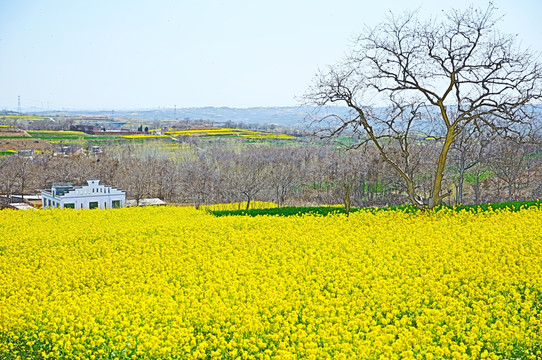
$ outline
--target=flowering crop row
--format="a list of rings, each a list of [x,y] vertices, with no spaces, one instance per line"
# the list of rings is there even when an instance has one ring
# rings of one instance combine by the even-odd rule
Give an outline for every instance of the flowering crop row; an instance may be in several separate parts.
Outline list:
[[[61,130],[38,130],[34,131],[30,130],[29,133],[34,134],[40,134],[44,133],[49,134],[68,134],[83,135],[87,135],[87,134],[81,131],[77,131]]]
[[[203,208],[207,211],[221,211],[242,210],[246,209],[247,202],[236,202],[238,203],[215,204],[205,205]],[[271,202],[259,201],[251,201],[249,209],[267,209],[276,208],[279,206],[276,204]]]
[[[193,136],[238,136],[246,138],[255,139],[293,139],[294,137],[290,135],[267,132],[257,131],[242,129],[220,128],[213,128],[209,129],[198,129],[184,130],[168,131],[164,133],[174,136],[180,136],[184,135]]]
[[[130,139],[142,139],[161,138],[167,138],[171,137],[167,135],[162,135],[144,134],[134,134],[132,135],[122,135],[123,138]]]
[[[0,221],[0,359],[31,358],[80,359],[234,359],[306,359],[540,359],[542,347],[542,210],[532,208],[519,211],[408,213],[390,211],[371,213],[361,211],[349,215],[273,217],[217,217],[191,208],[162,207],[80,211],[55,209],[32,212],[1,211]]]

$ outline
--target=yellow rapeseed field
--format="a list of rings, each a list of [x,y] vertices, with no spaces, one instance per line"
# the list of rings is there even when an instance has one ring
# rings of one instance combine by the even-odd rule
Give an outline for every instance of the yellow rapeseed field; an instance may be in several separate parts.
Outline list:
[[[191,136],[238,136],[246,138],[255,139],[294,139],[294,137],[290,135],[285,134],[281,134],[270,132],[260,131],[256,131],[244,129],[226,128],[213,128],[209,129],[197,129],[183,130],[167,131],[164,133],[173,136],[180,136],[184,135]]]
[[[349,215],[274,217],[217,217],[191,208],[160,207],[107,210],[45,210],[32,212],[0,211],[0,359],[202,359],[542,359],[542,210],[531,208],[517,212],[449,213],[360,212]]]
[[[204,205],[203,208],[208,211],[225,211],[238,210],[242,210],[246,209],[247,201],[243,202],[231,203],[222,204],[218,204]],[[279,206],[276,204],[271,202],[259,201],[251,201],[249,208],[252,209],[265,209],[276,208]]]

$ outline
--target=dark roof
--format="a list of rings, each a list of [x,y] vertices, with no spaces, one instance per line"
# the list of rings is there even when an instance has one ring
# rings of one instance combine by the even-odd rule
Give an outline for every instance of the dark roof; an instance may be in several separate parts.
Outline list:
[[[55,193],[57,196],[61,196],[70,191],[74,189],[72,183],[53,183],[52,188],[54,189]]]

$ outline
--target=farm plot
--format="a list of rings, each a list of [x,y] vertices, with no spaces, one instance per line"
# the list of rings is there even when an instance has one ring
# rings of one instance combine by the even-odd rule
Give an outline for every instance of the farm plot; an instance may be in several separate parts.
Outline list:
[[[515,212],[504,210],[479,212],[451,211],[408,213],[399,211],[357,212],[350,215],[302,216],[217,217],[191,208],[162,207],[80,211],[55,209],[32,212],[1,211],[0,220],[0,358],[171,359],[222,358],[267,359],[271,358],[346,359],[540,359],[542,347],[542,210],[535,207]]]
[[[166,134],[173,136],[191,136],[207,138],[229,138],[260,139],[272,139],[291,140],[295,137],[288,135],[269,132],[257,131],[243,129],[227,128],[211,128],[209,129],[179,130],[166,132]]]
[[[87,134],[83,132],[77,131],[53,131],[40,130],[36,131],[27,131],[33,138],[39,138],[45,140],[53,141],[58,140],[68,141],[85,140],[116,140],[121,138],[121,136],[115,135],[99,135]]]

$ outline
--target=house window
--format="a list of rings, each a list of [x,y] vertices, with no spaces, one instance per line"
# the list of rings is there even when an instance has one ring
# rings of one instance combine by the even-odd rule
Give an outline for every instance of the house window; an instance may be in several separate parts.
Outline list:
[[[73,209],[75,208],[75,204],[73,203],[66,203],[65,205],[64,203],[64,208],[68,208]]]
[[[48,207],[52,206],[51,205],[51,201],[52,200],[48,199]]]
[[[98,208],[98,202],[89,202],[89,209],[93,209]]]
[[[120,208],[121,206],[121,201],[119,200],[113,200],[112,203],[112,208]]]

